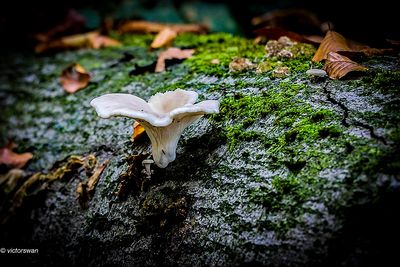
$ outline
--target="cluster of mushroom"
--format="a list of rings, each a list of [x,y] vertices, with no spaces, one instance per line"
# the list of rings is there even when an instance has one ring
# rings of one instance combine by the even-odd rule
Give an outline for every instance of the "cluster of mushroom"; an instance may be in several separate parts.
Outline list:
[[[176,90],[163,93],[158,93],[150,98],[148,102],[134,95],[118,93],[114,94],[106,94],[92,100],[90,103],[95,109],[98,115],[103,118],[109,118],[113,116],[123,116],[132,118],[138,121],[145,129],[150,139],[152,146],[152,153],[155,164],[161,168],[167,167],[169,163],[175,160],[177,144],[182,133],[189,125],[195,122],[205,114],[215,113],[219,113],[219,101],[215,100],[207,100],[194,104],[197,100],[198,96],[197,92],[178,89]]]

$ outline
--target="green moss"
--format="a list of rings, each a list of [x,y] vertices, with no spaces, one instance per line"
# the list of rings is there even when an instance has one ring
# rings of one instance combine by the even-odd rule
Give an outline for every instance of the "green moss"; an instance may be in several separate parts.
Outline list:
[[[363,77],[362,82],[367,84],[371,87],[379,90],[384,93],[390,93],[397,94],[399,93],[400,83],[400,70],[381,70],[373,72],[369,76]]]
[[[229,64],[234,57],[244,57],[249,59],[254,62],[259,62],[264,57],[265,53],[263,46],[255,44],[252,40],[245,39],[240,37],[225,33],[216,33],[218,34],[196,36],[192,34],[183,34],[178,36],[174,43],[179,47],[186,47],[195,48],[196,50],[195,54],[190,58],[185,61],[185,64],[189,66],[192,72],[210,75],[220,76],[220,77],[229,75]],[[211,60],[218,60],[218,64],[212,64]]]

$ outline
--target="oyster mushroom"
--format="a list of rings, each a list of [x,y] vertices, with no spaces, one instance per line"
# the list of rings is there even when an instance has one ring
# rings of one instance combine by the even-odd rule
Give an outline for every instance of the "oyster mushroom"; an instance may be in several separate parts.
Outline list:
[[[215,100],[207,100],[194,104],[199,96],[196,92],[177,89],[178,90],[162,93],[158,93],[150,98],[148,102],[134,95],[117,93],[118,94],[106,94],[92,100],[90,103],[95,109],[98,115],[103,118],[109,118],[113,116],[123,116],[133,118],[139,122],[145,129],[150,139],[152,146],[152,153],[155,164],[161,168],[167,167],[169,163],[175,160],[177,144],[182,133],[189,125],[195,122],[205,114],[214,113],[219,113],[219,101]]]

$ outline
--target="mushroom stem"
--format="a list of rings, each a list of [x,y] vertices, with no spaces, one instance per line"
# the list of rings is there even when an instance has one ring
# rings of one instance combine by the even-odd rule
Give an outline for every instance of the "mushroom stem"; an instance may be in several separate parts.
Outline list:
[[[172,123],[165,127],[156,127],[146,122],[142,121],[140,122],[145,129],[150,139],[152,146],[152,152],[153,158],[155,163],[158,167],[163,168],[167,167],[169,163],[175,160],[176,156],[176,150],[178,142],[183,131],[191,124],[199,119],[204,115],[198,115],[196,116],[190,116],[184,117],[179,120],[174,119]]]

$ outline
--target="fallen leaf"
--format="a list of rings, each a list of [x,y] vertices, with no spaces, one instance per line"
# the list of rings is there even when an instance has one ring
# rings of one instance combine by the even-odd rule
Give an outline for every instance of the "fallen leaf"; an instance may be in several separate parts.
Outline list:
[[[120,33],[134,32],[143,33],[158,33],[165,29],[165,28],[169,28],[177,33],[181,33],[186,32],[203,34],[207,32],[208,28],[204,25],[196,24],[170,24],[160,23],[145,21],[129,21],[122,24],[119,28]]]
[[[26,175],[24,171],[20,169],[12,169],[7,172],[8,173],[2,174],[0,175],[0,179],[1,191],[6,195],[7,195],[13,191],[16,187],[21,179],[22,178]]]
[[[350,72],[355,71],[365,71],[369,69],[365,67],[364,67],[344,56],[334,52],[330,52],[327,57],[324,67],[324,69],[327,73],[330,78],[333,79],[339,79],[343,77]]]
[[[400,46],[400,40],[388,39],[386,39],[387,42],[394,46]]]
[[[35,53],[42,53],[51,50],[65,50],[72,49],[89,48],[98,49],[102,47],[115,46],[122,45],[118,41],[108,37],[101,35],[96,31],[86,33],[67,36],[57,39],[42,42],[35,46]]]
[[[257,36],[260,37],[265,37],[269,40],[278,40],[280,37],[285,36],[296,42],[307,43],[314,45],[320,44],[323,37],[317,36],[307,36],[303,35],[290,31],[284,29],[280,27],[267,26],[256,30],[254,31]]]
[[[12,150],[15,146],[14,144],[10,142],[5,147],[1,148],[0,149],[0,164],[3,164],[9,167],[14,168],[20,169],[20,168],[24,167],[29,160],[32,159],[33,155],[32,153],[27,152],[19,154],[12,151]]]
[[[87,190],[87,185],[85,182],[81,182],[79,183],[78,184],[76,190],[77,197],[76,198],[78,201],[81,207],[81,208],[85,209],[89,206],[88,205],[89,198]]]
[[[177,32],[172,29],[167,27],[167,28],[164,29],[157,34],[150,46],[154,49],[170,45],[172,42],[177,36]]]
[[[155,70],[155,72],[160,72],[164,71],[166,67],[166,63],[165,62],[166,60],[179,59],[185,59],[190,57],[196,51],[193,49],[186,49],[180,50],[182,49],[172,47],[164,51],[159,54]]]
[[[92,194],[99,179],[101,174],[105,168],[109,161],[110,160],[105,160],[105,161],[94,169],[94,173],[89,177],[87,184],[87,191],[89,194],[90,195]]]
[[[145,132],[145,130],[143,126],[141,125],[136,121],[133,124],[133,133],[131,137],[131,141],[133,144],[134,140],[135,140],[139,139]]]
[[[350,47],[348,45],[346,40],[343,36],[338,33],[334,31],[328,31],[312,59],[313,62],[318,62],[322,60],[327,59],[327,57],[330,52],[347,51],[351,51]]]
[[[97,161],[94,155],[91,154],[86,156],[72,155],[62,161],[55,163],[52,169],[46,173],[37,173],[28,178],[24,182],[11,197],[10,205],[3,208],[4,214],[0,214],[0,224],[8,221],[10,217],[14,215],[19,208],[24,205],[27,198],[35,195],[43,191],[48,189],[50,184],[56,180],[65,179],[69,179],[80,173],[84,173],[82,167],[86,170],[86,174],[88,177],[88,173],[93,173],[91,176],[97,175],[102,167],[96,170],[95,165]]]
[[[79,90],[86,87],[87,86],[89,82],[91,77],[89,73],[80,65],[76,63],[69,66],[65,69],[63,70],[60,78],[60,82],[65,91],[69,93],[74,93]]]
[[[73,9],[69,9],[63,21],[59,24],[53,27],[47,31],[42,33],[35,34],[35,38],[40,41],[43,42],[47,41],[54,37],[54,36],[59,35],[68,31],[69,32],[79,30],[83,28],[84,26],[85,20],[84,16],[83,16]]]
[[[105,47],[120,46],[121,44],[120,42],[114,39],[110,38],[109,37],[97,34],[92,34],[94,35],[89,35],[88,37],[90,45],[91,48],[98,49]]]
[[[250,22],[254,25],[260,25],[260,24],[272,26],[278,26],[290,29],[291,28],[298,28],[308,30],[318,30],[321,24],[321,23],[316,14],[312,12],[307,9],[297,8],[290,8],[286,9],[278,9],[270,11],[258,17],[254,17]]]
[[[326,59],[330,52],[336,52],[343,55],[347,56],[354,57],[362,55],[367,56],[380,55],[388,53],[393,52],[393,49],[381,48],[372,48],[367,45],[363,44],[350,40],[348,40],[340,34],[334,31],[328,31],[325,37],[321,43],[312,60],[312,61],[317,62]]]

